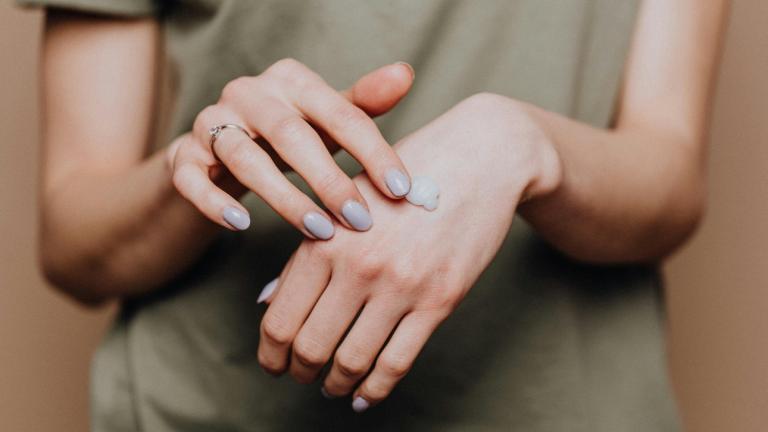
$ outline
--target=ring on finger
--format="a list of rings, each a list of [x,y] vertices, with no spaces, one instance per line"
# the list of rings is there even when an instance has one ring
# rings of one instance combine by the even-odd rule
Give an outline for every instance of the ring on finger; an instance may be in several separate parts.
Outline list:
[[[239,125],[235,124],[223,124],[210,128],[208,131],[210,135],[209,145],[214,155],[216,155],[215,147],[214,146],[216,141],[225,129],[233,129],[238,130],[244,133],[248,138],[252,140],[254,139],[246,129]]]

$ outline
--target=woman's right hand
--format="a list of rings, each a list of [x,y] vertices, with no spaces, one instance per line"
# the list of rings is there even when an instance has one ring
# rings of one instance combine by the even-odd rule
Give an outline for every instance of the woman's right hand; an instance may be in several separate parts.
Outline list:
[[[302,177],[339,221],[351,229],[366,231],[373,225],[367,204],[356,186],[335,162],[323,136],[347,151],[359,161],[378,190],[391,199],[403,198],[410,190],[410,179],[402,162],[383,137],[370,116],[388,111],[408,92],[413,80],[413,71],[407,64],[399,63],[382,67],[364,76],[348,91],[340,92],[332,88],[320,77],[298,61],[284,58],[257,76],[236,78],[225,86],[218,102],[202,110],[195,120],[192,132],[179,137],[168,149],[168,158],[175,188],[209,219],[229,229],[244,230],[251,222],[247,211],[235,198],[247,190],[253,191],[286,220],[310,238],[326,240],[334,235],[334,225],[327,213],[287,179],[269,153],[283,161]],[[210,129],[225,124],[240,125],[250,136],[235,128],[224,128],[212,144]],[[254,141],[258,136],[272,148],[264,148]]]

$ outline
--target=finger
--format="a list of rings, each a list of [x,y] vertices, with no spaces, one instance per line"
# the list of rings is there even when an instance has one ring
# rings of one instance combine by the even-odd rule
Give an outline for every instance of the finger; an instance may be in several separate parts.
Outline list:
[[[360,108],[370,116],[374,117],[384,114],[393,108],[409,92],[415,77],[415,73],[410,65],[403,62],[384,66],[368,73],[362,77],[351,87],[341,92],[347,100]]]
[[[245,106],[245,115],[251,125],[269,142],[281,159],[294,169],[309,185],[329,210],[348,227],[360,231],[367,231],[373,224],[364,199],[352,180],[343,172],[331,155],[315,130],[300,116],[277,99],[264,99],[257,110]]]
[[[325,379],[323,387],[325,394],[332,396],[340,396],[350,393],[362,377],[368,373],[377,356],[395,327],[406,311],[406,305],[383,300],[374,300],[365,305],[364,309],[339,347],[336,351],[333,364],[329,373]]]
[[[287,179],[266,152],[244,133],[235,129],[224,129],[214,143],[215,153],[222,162],[241,183],[259,196],[283,218],[310,238],[326,240],[333,236],[334,228],[329,216],[316,204]]]
[[[422,312],[411,312],[403,318],[384,349],[379,356],[372,371],[362,382],[353,395],[352,408],[357,412],[361,412],[385,399],[392,391],[397,383],[408,373],[420,351],[439,324],[441,320],[432,313]]]
[[[294,89],[296,93],[292,95],[293,102],[300,111],[311,120],[314,125],[320,127],[363,166],[371,179],[380,191],[391,198],[403,198],[410,189],[410,179],[403,164],[395,152],[386,141],[373,121],[363,110],[351,103],[343,96],[327,84],[318,76],[307,69],[306,74],[314,74],[313,79],[307,80],[308,84]]]
[[[330,283],[319,299],[294,341],[290,365],[290,373],[298,382],[307,383],[314,381],[321,369],[329,360],[339,342],[364,303],[363,291],[349,285],[349,279],[338,277],[332,277]]]
[[[399,102],[410,90],[415,76],[413,68],[405,61],[381,67],[363,76],[351,87],[340,92],[348,101],[358,106],[372,118],[386,113],[396,106]],[[317,131],[330,153],[335,153],[340,147],[323,129]]]
[[[258,352],[258,359],[261,366],[270,373],[277,374],[283,373],[287,368],[291,346],[296,335],[312,309],[318,298],[326,287],[330,278],[330,263],[319,254],[313,253],[311,247],[302,246],[297,252],[291,269],[280,276],[276,292],[262,320],[260,328],[260,338]]]
[[[250,224],[250,217],[247,210],[235,199],[213,183],[209,176],[209,162],[204,154],[196,150],[194,143],[188,142],[181,142],[176,152],[173,165],[173,175],[172,180],[174,185],[181,195],[194,205],[202,214],[212,221],[231,230],[246,230]]]

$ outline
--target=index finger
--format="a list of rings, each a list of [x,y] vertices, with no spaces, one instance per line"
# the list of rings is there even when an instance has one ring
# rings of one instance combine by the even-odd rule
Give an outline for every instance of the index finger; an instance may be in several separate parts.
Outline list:
[[[380,191],[391,198],[402,198],[410,191],[410,178],[404,165],[393,149],[384,138],[375,123],[365,112],[323,81],[320,77],[315,75],[306,86],[300,89],[301,94],[292,95],[294,105],[316,126],[323,130],[362,165],[373,182]],[[315,74],[308,69],[305,73]]]

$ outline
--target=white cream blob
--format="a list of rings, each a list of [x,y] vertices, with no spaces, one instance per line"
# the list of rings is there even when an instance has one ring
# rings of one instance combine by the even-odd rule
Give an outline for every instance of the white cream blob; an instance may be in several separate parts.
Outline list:
[[[439,187],[431,178],[423,176],[417,176],[412,179],[410,191],[406,196],[406,199],[411,203],[418,206],[423,206],[426,210],[431,211],[435,210],[437,208],[439,201],[439,195],[440,191]]]

